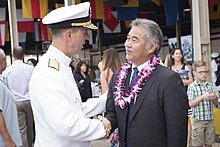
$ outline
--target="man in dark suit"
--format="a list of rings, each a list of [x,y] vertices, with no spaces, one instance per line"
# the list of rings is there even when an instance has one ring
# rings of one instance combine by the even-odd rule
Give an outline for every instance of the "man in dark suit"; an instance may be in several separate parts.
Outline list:
[[[158,64],[160,61],[159,52],[162,46],[163,36],[162,32],[156,23],[150,20],[144,19],[137,19],[131,22],[131,29],[127,36],[127,39],[125,43],[126,53],[126,58],[128,62],[123,65],[121,69],[114,74],[110,83],[106,108],[106,113],[105,117],[111,122],[112,131],[118,127],[119,131],[119,143],[120,147],[186,147],[187,135],[187,116],[188,104],[187,97],[184,86],[180,77],[178,74]],[[135,68],[136,66],[136,70],[132,70]]]

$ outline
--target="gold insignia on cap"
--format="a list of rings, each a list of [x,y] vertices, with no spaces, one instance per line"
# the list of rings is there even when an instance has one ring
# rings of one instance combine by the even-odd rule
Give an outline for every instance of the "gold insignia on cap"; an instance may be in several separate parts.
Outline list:
[[[59,71],[60,62],[59,64],[58,60],[51,58],[50,58],[48,63],[48,67],[54,68],[55,69]]]
[[[91,23],[91,20],[87,22],[73,23],[71,23],[71,26],[76,27],[82,26],[83,27],[90,29],[97,30],[98,28],[94,25]]]

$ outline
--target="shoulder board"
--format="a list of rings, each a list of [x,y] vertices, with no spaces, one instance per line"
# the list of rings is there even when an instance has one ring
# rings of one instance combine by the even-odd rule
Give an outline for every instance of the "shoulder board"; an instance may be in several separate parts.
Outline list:
[[[51,58],[50,58],[48,63],[48,67],[50,67],[56,69],[58,72],[59,70],[60,64],[57,59]]]

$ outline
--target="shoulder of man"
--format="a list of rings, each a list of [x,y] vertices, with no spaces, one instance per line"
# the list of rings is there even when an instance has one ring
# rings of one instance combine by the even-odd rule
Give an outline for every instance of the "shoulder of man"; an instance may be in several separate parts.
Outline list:
[[[57,59],[53,58],[49,58],[48,63],[48,67],[56,69],[58,72],[60,68],[60,63]]]

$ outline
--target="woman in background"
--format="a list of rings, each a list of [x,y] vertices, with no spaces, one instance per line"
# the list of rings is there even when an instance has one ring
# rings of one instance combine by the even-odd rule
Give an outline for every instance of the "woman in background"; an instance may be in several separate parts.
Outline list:
[[[172,54],[168,53],[165,58],[163,66],[164,65],[166,67],[170,67],[171,65],[171,55]]]
[[[74,77],[76,81],[76,83],[77,85],[81,96],[82,102],[86,102],[88,98],[92,98],[92,97],[91,80],[88,74],[88,69],[86,63],[83,61],[79,61],[76,66],[75,73],[74,72]]]
[[[121,62],[119,58],[119,56],[117,50],[113,48],[106,49],[103,55],[103,58],[101,62],[101,73],[100,78],[102,93],[104,93],[108,88],[109,83],[113,74],[116,70],[119,70],[121,66]],[[110,138],[110,141],[111,147],[117,147],[119,146],[119,142],[118,129],[116,129],[112,134]]]
[[[186,74],[188,75],[184,75],[180,74],[181,77],[184,85],[186,88],[186,92],[187,90],[187,88],[189,84],[193,82],[193,77],[191,72],[191,68],[187,65],[184,63],[184,59],[182,50],[180,48],[176,48],[172,50],[171,55],[171,64],[170,69],[171,69],[176,72],[183,70],[181,71],[187,71],[189,72],[185,72],[182,74]],[[188,111],[188,130],[187,147],[191,146],[190,145],[191,139],[191,132],[192,128],[190,118],[192,115],[192,111],[191,107]]]
[[[103,58],[101,64],[102,62],[102,66],[101,69],[102,67],[100,78],[102,93],[104,93],[108,88],[109,83],[111,78],[113,74],[116,70],[120,69],[121,65],[121,61],[120,61],[118,53],[116,49],[112,48],[105,50],[104,55],[103,53]]]

